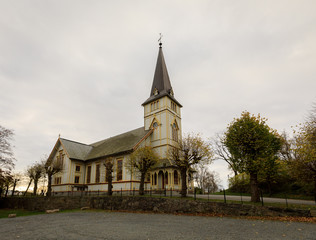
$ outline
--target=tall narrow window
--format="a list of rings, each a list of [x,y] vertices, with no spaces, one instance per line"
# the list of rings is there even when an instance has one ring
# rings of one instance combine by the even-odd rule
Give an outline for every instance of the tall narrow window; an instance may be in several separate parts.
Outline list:
[[[75,176],[74,183],[80,184],[79,183],[80,177],[79,176]]]
[[[154,177],[154,185],[157,185],[157,174],[155,172]]]
[[[117,181],[121,181],[122,179],[122,172],[123,174],[122,167],[122,160],[118,160],[117,163]]]
[[[64,154],[61,154],[61,164],[63,167],[64,163]]]
[[[87,171],[87,183],[90,183],[91,179],[91,166],[88,166]]]
[[[64,163],[64,157],[63,150],[60,150],[58,155],[56,159],[58,164],[60,164],[62,167]]]
[[[173,123],[172,126],[172,139],[177,142],[178,140],[178,129],[176,123]]]
[[[175,169],[174,174],[174,184],[177,185],[178,185],[178,179],[179,181],[178,177],[178,173]]]
[[[96,168],[95,183],[99,183],[100,181],[100,164],[98,164],[97,163]]]
[[[168,185],[168,172],[166,172],[165,175],[164,179],[165,181],[165,185]]]
[[[61,177],[55,177],[54,183],[57,184],[61,184]]]
[[[151,111],[153,111],[159,108],[159,100],[156,101],[151,103]]]
[[[177,112],[177,106],[172,100],[171,102],[171,109],[176,112]]]

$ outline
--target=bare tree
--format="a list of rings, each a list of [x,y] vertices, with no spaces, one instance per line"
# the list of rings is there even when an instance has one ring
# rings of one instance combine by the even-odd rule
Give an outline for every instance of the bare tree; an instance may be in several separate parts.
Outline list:
[[[5,197],[7,197],[8,191],[10,187],[13,184],[14,180],[13,182],[13,177],[10,172],[6,171],[7,172],[2,172],[1,177],[1,193],[3,188],[4,190],[5,188]]]
[[[209,170],[209,165],[199,164],[194,168],[195,171],[194,178],[197,185],[202,191],[202,193],[205,193],[207,189],[209,193],[210,192],[216,192],[219,188],[220,180],[218,175],[216,172],[212,171]]]
[[[112,184],[113,176],[112,177],[114,163],[114,159],[113,157],[109,157],[105,159],[103,165],[104,163],[105,169],[105,174],[106,174],[105,178],[108,185],[108,195],[111,196],[113,192],[112,189],[113,188]]]
[[[16,185],[17,187],[17,183],[21,180],[21,174],[17,173],[15,173],[15,175],[14,173],[12,177],[13,187],[11,196],[14,196]]]
[[[14,166],[14,162],[15,160],[14,155],[12,150],[12,146],[10,141],[12,140],[13,134],[14,134],[12,130],[8,129],[5,128],[0,125],[0,170],[1,168],[3,172],[5,170],[3,169],[11,170]]]
[[[134,169],[140,173],[140,178],[139,195],[144,195],[144,188],[145,178],[148,172],[156,165],[159,160],[159,156],[153,151],[151,147],[147,146],[139,148],[131,154],[129,159],[126,165],[128,169]]]
[[[217,173],[213,171],[209,171],[205,173],[207,174],[206,175],[204,181],[204,185],[205,189],[208,189],[208,192],[213,193],[218,191],[221,186],[220,183],[220,179],[218,173]]]
[[[210,163],[212,159],[213,153],[212,153],[210,144],[204,141],[199,134],[189,134],[179,141],[177,146],[169,149],[167,153],[169,161],[175,166],[179,168],[181,175],[181,196],[186,198],[187,190],[187,183],[186,183],[188,171],[195,165],[201,162]]]
[[[51,196],[52,188],[51,189],[52,181],[52,176],[56,174],[57,173],[61,172],[63,169],[63,165],[62,161],[52,160],[48,159],[45,164],[45,171],[47,175],[48,180],[47,195],[49,197]]]
[[[239,172],[239,167],[238,165],[239,161],[232,156],[228,150],[224,143],[224,136],[220,135],[221,134],[216,134],[216,139],[213,140],[213,144],[214,148],[215,159],[222,160],[226,161],[228,163],[229,167],[234,173],[235,176],[237,176],[240,171]]]
[[[26,171],[26,175],[29,179],[29,182],[27,187],[24,193],[24,197],[26,195],[30,186],[31,185],[34,178],[34,172],[35,174],[34,167],[35,166],[29,166]]]
[[[194,179],[197,185],[197,187],[201,189],[204,194],[205,191],[204,184],[207,171],[208,171],[207,167],[203,164],[197,164],[196,168],[195,166],[194,168],[195,172],[194,175]]]
[[[13,154],[11,142],[14,134],[12,130],[8,129],[5,128],[0,125],[0,197],[4,187],[6,188],[6,195],[8,190],[9,184],[11,177],[11,171],[14,167],[14,163],[15,159]]]
[[[10,172],[10,171],[5,170],[4,172],[1,168],[0,170],[0,197],[1,197],[3,192],[6,188],[8,179],[12,177],[11,173]]]
[[[33,191],[33,195],[36,195],[38,186],[38,182],[40,178],[44,175],[45,171],[45,168],[43,162],[39,162],[41,163],[35,163],[33,166],[33,170],[34,172],[33,176],[34,186]]]
[[[289,162],[296,158],[296,153],[293,148],[294,148],[295,142],[295,140],[294,139],[290,139],[288,135],[284,130],[281,135],[282,142],[281,149],[279,155],[279,159],[283,161]]]

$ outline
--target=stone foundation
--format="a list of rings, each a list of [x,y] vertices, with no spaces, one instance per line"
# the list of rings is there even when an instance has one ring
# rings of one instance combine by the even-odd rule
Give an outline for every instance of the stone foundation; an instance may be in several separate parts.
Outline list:
[[[133,211],[144,211],[166,213],[187,213],[191,214],[200,213],[206,214],[210,213],[215,214],[220,214],[234,216],[287,216],[310,217],[310,210],[303,210],[279,208],[266,206],[256,206],[248,204],[228,204],[216,202],[206,202],[189,200],[172,198],[162,198],[140,197],[136,196],[132,197],[126,196],[121,197],[117,196],[113,196],[111,197],[38,197],[4,198],[0,199],[0,208],[21,209],[43,211],[50,209],[59,209],[63,210],[68,209],[79,209],[83,207],[88,207],[96,209],[114,210]]]

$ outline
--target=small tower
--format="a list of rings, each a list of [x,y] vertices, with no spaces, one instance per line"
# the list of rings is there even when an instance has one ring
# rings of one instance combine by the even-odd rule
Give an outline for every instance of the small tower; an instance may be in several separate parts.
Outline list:
[[[152,129],[154,130],[151,136],[151,146],[164,158],[168,147],[176,144],[182,136],[181,119],[181,111],[182,105],[175,99],[173,90],[170,81],[162,49],[162,44],[160,41],[159,46],[159,50],[153,82],[149,98],[141,105],[144,107],[144,122],[145,130]]]

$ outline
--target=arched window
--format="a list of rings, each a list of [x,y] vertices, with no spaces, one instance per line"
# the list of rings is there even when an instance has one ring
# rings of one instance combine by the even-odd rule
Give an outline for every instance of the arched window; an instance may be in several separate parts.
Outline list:
[[[157,174],[155,172],[154,177],[154,185],[157,185]]]
[[[174,184],[178,185],[178,179],[179,181],[178,177],[178,173],[175,169],[174,174]]]
[[[175,122],[174,124],[173,122],[172,127],[172,139],[177,142],[178,142],[178,128]]]
[[[165,173],[165,179],[164,177],[165,183],[166,186],[168,183],[168,172]]]

